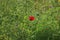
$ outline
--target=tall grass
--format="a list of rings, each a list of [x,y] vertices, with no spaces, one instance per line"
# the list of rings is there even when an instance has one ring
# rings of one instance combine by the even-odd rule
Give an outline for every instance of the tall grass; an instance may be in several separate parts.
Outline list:
[[[0,40],[60,40],[60,2],[57,0],[0,0]],[[33,21],[29,21],[29,16],[31,16],[31,15],[35,17],[35,20]]]

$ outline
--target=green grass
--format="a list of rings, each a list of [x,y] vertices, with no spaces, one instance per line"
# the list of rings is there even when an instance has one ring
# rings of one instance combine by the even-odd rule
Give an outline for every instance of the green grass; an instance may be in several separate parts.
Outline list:
[[[60,40],[60,2],[57,1],[59,0],[43,0],[45,1],[41,0],[0,0],[0,40]],[[35,20],[33,21],[29,21],[29,19],[28,19],[30,15],[31,17],[31,15],[35,17]]]

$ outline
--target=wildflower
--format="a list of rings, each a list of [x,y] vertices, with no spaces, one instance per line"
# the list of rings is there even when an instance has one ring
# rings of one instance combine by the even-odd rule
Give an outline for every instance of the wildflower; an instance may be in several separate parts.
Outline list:
[[[29,20],[32,21],[35,19],[34,16],[29,16]]]

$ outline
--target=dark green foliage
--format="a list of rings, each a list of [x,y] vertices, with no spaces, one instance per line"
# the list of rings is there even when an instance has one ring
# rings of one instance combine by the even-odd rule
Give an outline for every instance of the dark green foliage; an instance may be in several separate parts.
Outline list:
[[[60,2],[57,0],[0,0],[0,40],[60,40]],[[33,21],[29,21],[29,16],[31,16],[31,15],[35,17],[35,20]]]

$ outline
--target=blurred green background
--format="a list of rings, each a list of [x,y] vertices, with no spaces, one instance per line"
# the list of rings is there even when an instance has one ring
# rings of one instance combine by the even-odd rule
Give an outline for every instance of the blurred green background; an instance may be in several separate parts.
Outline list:
[[[0,0],[0,40],[60,40],[60,1],[58,0]],[[34,21],[30,21],[29,19],[29,15],[30,17],[31,15],[35,17],[35,20]]]

